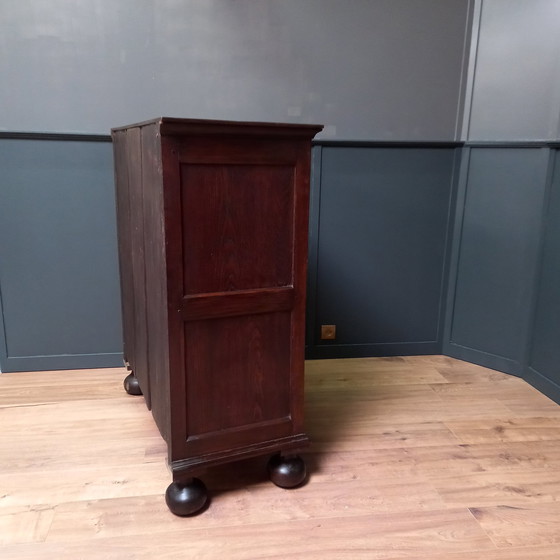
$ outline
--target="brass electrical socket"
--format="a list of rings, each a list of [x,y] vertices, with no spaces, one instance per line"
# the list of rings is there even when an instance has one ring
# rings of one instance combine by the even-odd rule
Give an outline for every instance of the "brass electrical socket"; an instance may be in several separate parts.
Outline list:
[[[336,337],[336,325],[321,325],[321,339],[324,340],[334,340]]]

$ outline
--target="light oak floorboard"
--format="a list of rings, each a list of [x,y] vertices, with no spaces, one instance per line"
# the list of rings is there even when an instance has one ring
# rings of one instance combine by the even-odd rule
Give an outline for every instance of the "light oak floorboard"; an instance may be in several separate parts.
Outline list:
[[[536,416],[519,419],[514,417],[506,419],[500,418],[490,418],[477,421],[464,421],[446,422],[445,426],[463,443],[468,444],[483,443],[508,442],[558,440],[560,432],[560,417],[544,417]]]
[[[555,545],[560,552],[560,503],[552,503],[550,504],[531,504],[527,506],[516,507],[508,506],[500,506],[477,508],[470,508],[473,514],[486,533],[498,547],[523,547],[549,545]]]
[[[125,369],[114,369],[0,374],[0,557],[4,560],[41,559],[228,559],[235,560],[292,558],[310,560],[344,559],[517,560],[557,560],[560,542],[560,407],[517,378],[442,356],[313,361],[306,364],[306,425],[313,444],[306,456],[310,479],[305,486],[291,491],[279,489],[266,480],[266,456],[208,470],[204,478],[211,495],[211,506],[199,516],[181,519],[170,514],[162,496],[171,479],[165,463],[166,447],[142,398],[126,396],[122,388]]]

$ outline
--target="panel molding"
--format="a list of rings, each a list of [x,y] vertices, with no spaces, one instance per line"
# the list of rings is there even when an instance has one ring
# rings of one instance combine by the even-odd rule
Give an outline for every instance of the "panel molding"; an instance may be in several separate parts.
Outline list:
[[[456,137],[463,139],[469,138],[476,71],[478,55],[481,21],[482,5],[482,0],[469,0],[469,5],[467,30],[470,24],[470,33],[466,33],[467,37],[465,43],[463,57],[463,64],[467,68],[463,68],[462,81],[464,88],[462,92],[462,114],[459,110],[456,128]],[[467,55],[467,39],[468,41],[468,58]],[[459,119],[461,122],[459,126]]]
[[[7,330],[5,326],[5,317],[3,309],[2,288],[0,281],[0,373],[8,371],[8,363],[7,338]]]
[[[455,306],[455,300],[458,272],[458,267],[461,245],[461,235],[463,227],[466,194],[470,161],[470,148],[466,147],[461,150],[461,158],[457,182],[456,197],[455,196],[456,205],[453,225],[453,233],[451,237],[451,247],[449,259],[449,271],[447,287],[447,296],[445,300],[445,315],[442,350],[445,355],[449,352],[449,342],[451,339],[451,330]]]
[[[443,261],[440,304],[440,311],[437,332],[437,341],[439,352],[443,352],[443,348],[446,337],[446,331],[448,311],[448,297],[450,282],[456,282],[456,278],[452,276],[453,269],[452,265],[454,253],[455,226],[457,219],[458,199],[462,192],[460,189],[462,181],[464,149],[456,149],[451,181],[451,190],[448,211],[448,226],[446,235],[444,261]]]
[[[319,244],[320,222],[321,183],[322,171],[322,145],[314,145],[312,149],[309,218],[308,251],[307,291],[306,306],[306,357],[311,355],[317,323],[317,297],[318,275],[318,250]]]

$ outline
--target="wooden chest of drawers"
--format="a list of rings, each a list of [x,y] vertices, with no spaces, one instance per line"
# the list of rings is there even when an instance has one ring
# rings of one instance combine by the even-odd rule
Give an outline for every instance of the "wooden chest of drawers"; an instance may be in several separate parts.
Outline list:
[[[311,138],[320,130],[320,126],[194,120],[163,118],[113,129],[125,361],[131,372],[124,383],[129,393],[143,394],[168,448],[168,459],[174,478],[165,495],[172,512],[186,516],[202,509],[208,494],[199,477],[208,467],[263,454],[273,455],[269,467],[272,480],[281,487],[297,486],[305,479],[305,465],[297,453],[309,443],[303,425],[304,326]]]

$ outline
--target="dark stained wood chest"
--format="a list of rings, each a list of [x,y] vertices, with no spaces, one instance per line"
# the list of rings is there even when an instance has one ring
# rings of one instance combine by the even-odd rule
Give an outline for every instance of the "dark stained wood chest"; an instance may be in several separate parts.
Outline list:
[[[174,478],[165,495],[171,511],[185,516],[199,511],[206,503],[206,488],[198,477],[209,467],[266,453],[273,456],[269,465],[271,479],[281,487],[297,486],[305,479],[305,465],[297,453],[308,444],[303,423],[304,326],[311,138],[322,128],[318,126],[161,118],[112,130],[115,163],[125,362],[131,371],[124,384],[130,394],[142,394],[168,447],[168,459]]]

